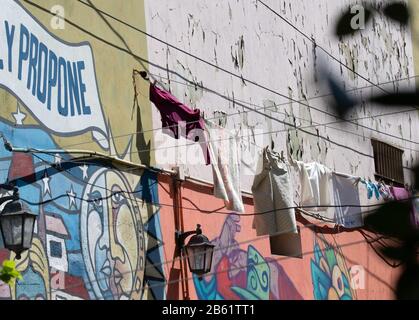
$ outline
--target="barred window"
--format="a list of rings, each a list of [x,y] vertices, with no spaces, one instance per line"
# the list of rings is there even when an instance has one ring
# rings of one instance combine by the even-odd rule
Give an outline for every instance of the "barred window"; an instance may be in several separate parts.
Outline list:
[[[375,176],[380,179],[389,184],[392,183],[396,186],[404,186],[404,181],[403,164],[402,160],[403,150],[377,140],[372,140],[372,145],[374,154],[375,168]]]

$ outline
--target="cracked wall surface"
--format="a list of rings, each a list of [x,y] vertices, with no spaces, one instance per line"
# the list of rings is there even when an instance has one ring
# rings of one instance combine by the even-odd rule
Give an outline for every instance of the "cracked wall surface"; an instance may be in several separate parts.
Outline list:
[[[374,164],[371,137],[404,149],[403,160],[405,181],[411,183],[411,172],[408,168],[419,160],[419,146],[413,142],[419,142],[419,116],[417,111],[409,111],[395,115],[380,116],[400,109],[378,107],[365,103],[366,98],[381,91],[354,73],[354,71],[386,90],[391,91],[415,87],[413,50],[410,30],[380,16],[375,16],[365,29],[341,42],[332,35],[335,19],[347,8],[351,1],[306,0],[298,1],[283,0],[279,1],[265,0],[265,3],[310,38],[315,40],[316,46],[256,0],[229,0],[217,1],[189,0],[151,1],[146,2],[147,32],[173,46],[148,38],[149,58],[154,64],[149,68],[181,101],[201,110],[207,118],[217,117],[218,110],[233,115],[227,117],[226,127],[243,131],[242,150],[246,159],[246,152],[273,144],[276,151],[289,152],[294,158],[305,161],[320,161],[335,170],[365,177],[374,177]],[[352,123],[337,123],[315,126],[338,121],[327,103],[328,88],[324,86],[325,75],[332,75],[354,95],[363,101],[350,116],[363,126]],[[211,181],[212,174],[210,167],[187,165],[187,174]],[[250,190],[253,176],[242,176],[243,190]],[[153,127],[161,127],[160,115],[153,109]],[[164,155],[157,153],[156,161],[159,165]],[[295,130],[295,126],[307,127],[304,132]],[[347,66],[343,66],[329,56],[325,51]],[[163,138],[156,133],[155,142]],[[256,135],[261,131],[274,133]],[[380,6],[385,1],[375,1]],[[398,139],[388,135],[394,135],[404,139]],[[291,102],[289,98],[303,103]],[[196,83],[207,89],[199,88]]]

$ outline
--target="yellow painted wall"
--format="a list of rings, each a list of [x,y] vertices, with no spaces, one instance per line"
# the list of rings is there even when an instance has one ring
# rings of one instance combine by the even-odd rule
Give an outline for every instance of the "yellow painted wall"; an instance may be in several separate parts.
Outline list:
[[[120,137],[138,131],[137,122],[138,107],[133,108],[134,89],[132,75],[133,69],[143,70],[142,62],[136,56],[147,60],[147,42],[144,35],[109,17],[100,14],[94,9],[76,0],[72,1],[64,0],[50,0],[34,1],[36,6],[27,1],[21,0],[21,4],[28,9],[37,20],[52,33],[62,40],[71,43],[88,42],[93,50],[98,88],[106,122],[109,122],[117,153],[121,155],[128,146],[131,135]],[[141,30],[145,30],[144,2],[140,0],[111,1],[107,0],[84,0],[86,4],[91,4],[97,8]],[[73,145],[71,148],[78,148],[101,151],[100,147],[96,142],[92,142],[92,137],[90,133],[66,137],[61,137],[54,135],[56,142],[65,149],[68,145]],[[137,84],[138,97],[141,108],[141,116],[144,131],[152,129],[150,104],[148,100],[148,88],[145,81],[139,80]],[[14,122],[11,112],[16,112],[16,99],[9,93],[1,88],[0,93],[0,101],[2,106],[1,117]],[[49,12],[54,5],[61,5],[65,11],[65,17],[68,21],[63,30],[54,30],[51,26],[51,19],[58,19]],[[137,139],[134,134],[131,160],[135,162],[141,162],[137,152],[135,152]],[[23,124],[35,124],[38,122],[28,115]],[[153,132],[147,132],[144,137],[146,142],[150,140]],[[91,142],[86,144],[75,145],[82,142]],[[109,150],[110,154],[115,152]],[[26,113],[24,107],[22,111]]]

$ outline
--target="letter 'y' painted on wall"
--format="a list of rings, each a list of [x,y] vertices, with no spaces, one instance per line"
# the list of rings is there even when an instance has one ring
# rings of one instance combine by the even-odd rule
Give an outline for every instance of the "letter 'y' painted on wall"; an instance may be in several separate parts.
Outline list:
[[[36,119],[54,133],[61,136],[81,134],[88,131],[92,132],[93,136],[104,149],[109,149],[108,135],[97,86],[92,48],[86,43],[76,45],[65,43],[52,35],[31,16],[29,12],[14,0],[3,0],[0,12],[0,85],[14,94],[28,109]]]

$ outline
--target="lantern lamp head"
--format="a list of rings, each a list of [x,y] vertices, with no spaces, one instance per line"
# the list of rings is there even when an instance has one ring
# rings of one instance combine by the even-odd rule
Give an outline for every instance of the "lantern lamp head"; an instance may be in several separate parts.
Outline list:
[[[37,215],[30,211],[29,207],[19,199],[15,199],[15,200],[8,202],[0,215],[0,227],[2,234],[5,248],[6,248],[16,253],[16,258],[19,259],[22,252],[31,248],[32,243],[34,227]]]
[[[184,250],[186,254],[190,271],[198,276],[200,280],[204,274],[209,273],[211,269],[214,247],[206,236],[202,234],[201,225],[198,224],[196,230],[183,233],[177,233],[177,242],[180,248],[180,250]],[[193,235],[190,239],[187,245],[184,245],[184,241],[189,235]]]

